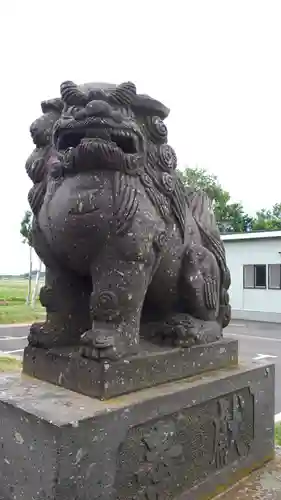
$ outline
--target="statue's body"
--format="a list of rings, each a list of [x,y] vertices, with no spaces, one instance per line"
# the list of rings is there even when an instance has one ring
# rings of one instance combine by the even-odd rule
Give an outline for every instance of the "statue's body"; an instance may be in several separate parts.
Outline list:
[[[42,103],[43,116],[30,127],[36,148],[26,163],[27,171],[34,184],[28,197],[34,214],[33,246],[46,266],[46,285],[41,291],[41,300],[47,311],[46,323],[32,325],[29,340],[31,344],[47,348],[56,345],[80,345],[82,356],[114,359],[138,352],[140,330],[147,340],[175,345],[188,346],[195,342],[212,342],[220,337],[230,318],[230,309],[227,292],[230,281],[224,250],[209,202],[205,195],[185,190],[176,172],[176,157],[172,148],[167,145],[167,131],[163,121],[168,115],[168,109],[157,101],[137,94],[134,85],[130,83],[119,85],[91,84],[78,87],[69,81],[61,85],[61,98]]]

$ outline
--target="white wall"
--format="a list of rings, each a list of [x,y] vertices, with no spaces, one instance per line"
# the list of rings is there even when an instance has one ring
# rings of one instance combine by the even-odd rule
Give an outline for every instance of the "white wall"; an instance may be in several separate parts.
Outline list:
[[[227,262],[231,272],[232,282],[230,290],[230,296],[233,313],[233,318],[250,319],[254,319],[264,321],[281,321],[281,290],[255,289],[243,289],[243,265],[248,264],[281,264],[281,238],[267,238],[264,239],[224,241],[226,253]]]

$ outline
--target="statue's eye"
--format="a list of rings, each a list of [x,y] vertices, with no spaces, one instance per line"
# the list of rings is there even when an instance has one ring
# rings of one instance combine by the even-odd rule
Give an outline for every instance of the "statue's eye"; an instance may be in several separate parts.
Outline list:
[[[166,142],[167,140],[167,128],[164,122],[157,116],[148,116],[145,118],[145,122],[146,128],[150,135],[153,142],[162,144]]]

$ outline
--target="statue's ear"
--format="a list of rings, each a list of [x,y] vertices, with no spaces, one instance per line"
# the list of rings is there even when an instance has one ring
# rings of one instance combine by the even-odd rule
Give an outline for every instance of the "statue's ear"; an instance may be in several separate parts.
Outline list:
[[[41,103],[41,107],[43,114],[32,123],[30,127],[30,133],[34,143],[39,148],[48,146],[51,142],[53,127],[57,120],[60,118],[63,107],[63,102],[59,99],[53,99]]]
[[[41,102],[41,107],[42,111],[44,114],[50,112],[56,112],[61,113],[63,109],[63,103],[61,99],[59,98],[54,98],[56,99],[52,99]]]
[[[159,116],[163,120],[168,117],[170,110],[161,102],[154,99],[147,95],[136,95],[135,99],[131,106],[134,111],[138,114],[149,116]]]

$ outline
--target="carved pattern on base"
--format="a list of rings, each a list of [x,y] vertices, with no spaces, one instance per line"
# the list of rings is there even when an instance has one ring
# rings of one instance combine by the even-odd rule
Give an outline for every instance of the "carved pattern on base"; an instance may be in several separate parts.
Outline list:
[[[116,496],[119,500],[171,500],[174,496],[204,480],[207,476],[240,459],[248,456],[254,437],[254,396],[248,387],[220,398],[215,399],[201,405],[186,409],[158,421],[154,421],[131,429],[119,451],[115,486]]]

